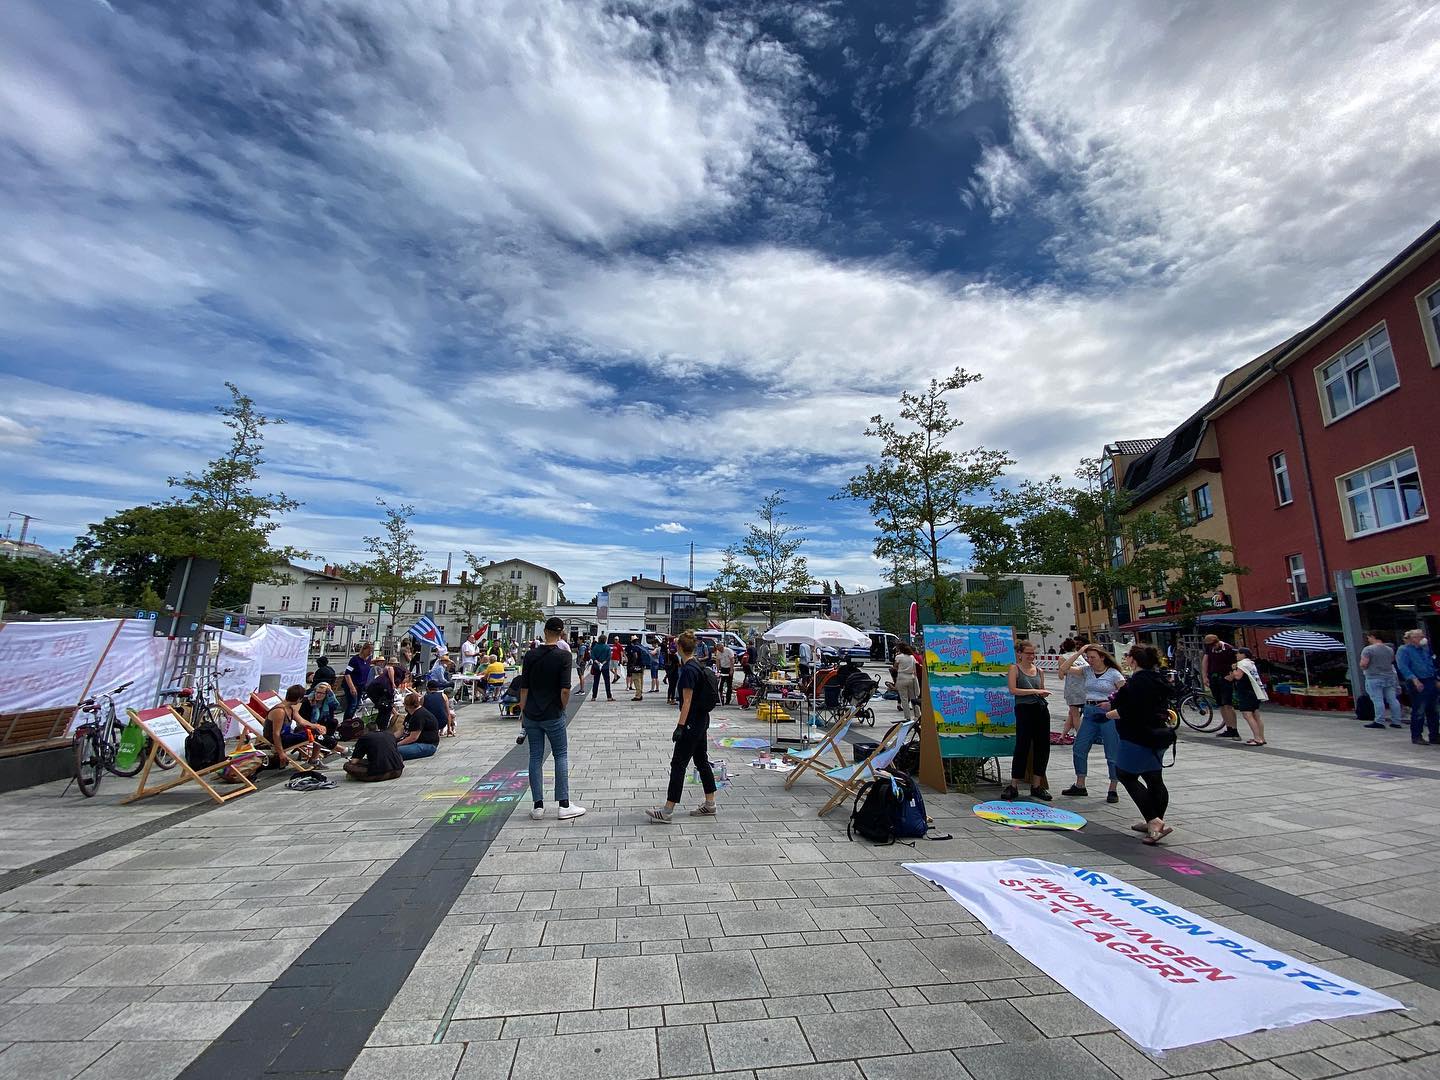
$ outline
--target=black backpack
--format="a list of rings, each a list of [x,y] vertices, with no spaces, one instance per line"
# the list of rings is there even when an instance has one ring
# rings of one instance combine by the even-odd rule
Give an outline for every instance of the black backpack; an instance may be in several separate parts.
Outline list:
[[[897,824],[900,819],[903,807],[904,788],[893,783],[889,776],[882,776],[861,786],[856,795],[846,835],[853,840],[856,834],[878,844],[893,844],[897,837]]]
[[[719,688],[718,677],[713,669],[692,659],[691,662],[699,673],[695,687],[692,692],[691,715],[708,715],[719,703]]]
[[[186,737],[184,748],[186,761],[192,770],[199,771],[222,762],[225,758],[225,743],[224,734],[216,723],[207,719],[202,719]]]
[[[1363,723],[1373,723],[1376,718],[1375,704],[1368,694],[1363,693],[1355,700],[1356,718]]]

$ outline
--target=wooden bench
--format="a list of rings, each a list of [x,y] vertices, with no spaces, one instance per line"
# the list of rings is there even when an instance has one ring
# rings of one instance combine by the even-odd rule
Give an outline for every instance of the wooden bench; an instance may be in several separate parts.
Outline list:
[[[68,731],[78,706],[70,705],[61,707],[0,714],[0,757],[65,746],[71,742]]]

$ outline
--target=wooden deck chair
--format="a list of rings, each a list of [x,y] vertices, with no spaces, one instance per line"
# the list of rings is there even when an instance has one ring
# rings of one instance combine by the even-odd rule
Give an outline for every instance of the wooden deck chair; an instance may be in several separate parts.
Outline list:
[[[185,742],[190,729],[184,719],[169,706],[141,710],[127,709],[130,722],[138,724],[152,741],[141,772],[136,792],[120,802],[127,804],[192,781],[202,788],[210,798],[221,804],[258,789],[253,783],[237,771],[232,771],[231,775],[238,778],[232,791],[221,793],[210,782],[232,767],[229,757],[198,771],[189,765],[185,756]],[[148,785],[148,778],[155,763],[156,757],[162,746],[175,761],[179,775],[153,787]]]
[[[849,715],[826,732],[820,742],[809,748],[787,750],[785,761],[798,765],[786,778],[784,785],[786,789],[790,788],[806,769],[820,767],[829,768],[829,763],[823,760],[824,755],[833,754],[838,766],[843,767],[846,763],[843,752],[844,739],[853,722],[853,715]]]
[[[892,726],[874,752],[859,763],[825,771],[820,774],[823,779],[835,786],[836,790],[832,797],[818,812],[821,816],[846,799],[855,795],[863,784],[875,778],[876,772],[888,767],[917,725],[918,721],[906,721]]]
[[[284,703],[278,695],[255,693],[237,709],[232,707],[232,702],[239,702],[236,698],[229,702],[222,700],[222,706],[240,723],[248,743],[263,749],[272,756],[278,748],[274,747],[267,735],[267,718],[270,709]],[[330,756],[340,755],[340,751],[328,749],[316,741],[291,745],[285,751],[290,767],[298,772],[310,772],[320,768]]]

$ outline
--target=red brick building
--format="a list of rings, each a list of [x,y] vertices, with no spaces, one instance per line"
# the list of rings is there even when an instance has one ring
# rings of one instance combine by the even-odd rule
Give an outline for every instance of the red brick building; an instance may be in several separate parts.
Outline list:
[[[1229,504],[1229,524],[1237,562],[1251,569],[1241,585],[1247,609],[1265,609],[1306,602],[1305,612],[1322,619],[1336,571],[1356,571],[1364,622],[1394,630],[1438,620],[1429,598],[1440,593],[1435,554],[1440,551],[1440,519],[1429,515],[1425,492],[1440,493],[1440,226],[1440,221],[1314,324],[1223,380],[1208,418],[1217,432]]]

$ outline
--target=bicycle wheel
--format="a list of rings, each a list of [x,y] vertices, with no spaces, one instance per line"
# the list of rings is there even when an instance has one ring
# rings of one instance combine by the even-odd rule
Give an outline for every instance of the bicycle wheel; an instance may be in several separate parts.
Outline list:
[[[84,797],[92,797],[97,791],[103,769],[102,758],[98,744],[87,729],[76,733],[73,744],[74,766],[74,776],[78,787]]]
[[[1196,692],[1189,692],[1181,699],[1178,711],[1181,719],[1187,727],[1200,732],[1212,730],[1216,717],[1216,712],[1208,698]]]
[[[176,764],[176,759],[162,746],[156,755],[155,760],[155,766],[160,769],[165,770],[170,770],[174,768]],[[149,752],[150,743],[147,739],[145,754]]]

